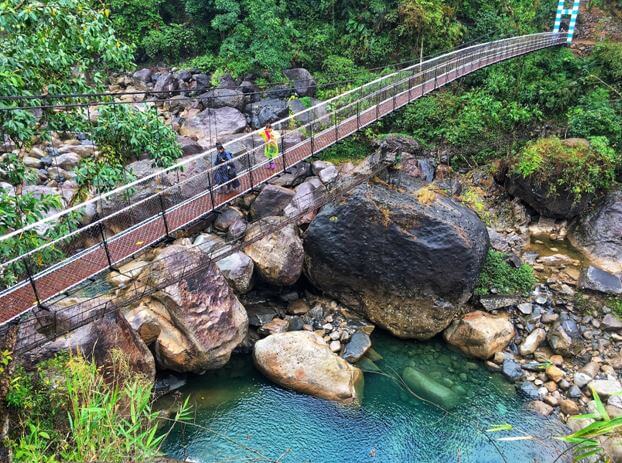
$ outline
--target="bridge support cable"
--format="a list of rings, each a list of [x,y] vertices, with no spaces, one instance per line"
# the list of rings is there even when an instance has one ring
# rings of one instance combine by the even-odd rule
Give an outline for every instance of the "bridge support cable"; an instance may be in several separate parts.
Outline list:
[[[237,192],[225,193],[226,184],[215,186],[211,177],[217,166],[212,166],[212,150],[189,157],[171,167],[139,179],[101,196],[9,235],[16,236],[28,230],[35,230],[71,213],[85,212],[95,204],[98,214],[92,223],[20,256],[0,264],[0,273],[12,266],[23,266],[22,262],[52,250],[62,251],[54,263],[31,277],[42,303],[123,262],[172,235],[176,231],[190,225],[206,215],[281,173],[281,169],[269,169],[261,154],[264,144],[255,144],[256,131],[222,144],[234,153],[234,159],[228,162],[241,166],[236,178],[241,184]],[[403,106],[460,77],[494,63],[540,49],[565,43],[567,33],[542,33],[475,45],[404,68],[289,116],[273,124],[283,131],[280,156],[284,171]],[[20,275],[18,284],[0,292],[0,326],[36,305],[34,290],[27,275]]]

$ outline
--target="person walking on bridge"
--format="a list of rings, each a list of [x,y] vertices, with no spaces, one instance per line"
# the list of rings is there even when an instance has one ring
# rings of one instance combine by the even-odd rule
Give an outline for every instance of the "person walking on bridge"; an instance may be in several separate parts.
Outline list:
[[[271,124],[267,124],[263,130],[259,134],[265,142],[264,149],[264,154],[266,158],[270,161],[268,166],[270,170],[276,167],[274,160],[279,154],[279,148],[278,141],[280,136],[278,132],[272,129]]]
[[[215,165],[220,167],[217,168],[214,176],[214,179],[217,185],[222,185],[227,184],[226,189],[227,193],[237,189],[240,185],[240,183],[237,179],[237,171],[233,160],[233,156],[230,152],[225,150],[221,143],[216,145],[217,153]],[[225,193],[225,189],[221,189],[221,193]]]

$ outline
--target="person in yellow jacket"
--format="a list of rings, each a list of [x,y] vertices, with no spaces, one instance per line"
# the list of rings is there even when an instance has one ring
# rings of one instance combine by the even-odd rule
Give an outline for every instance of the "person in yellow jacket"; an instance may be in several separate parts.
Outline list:
[[[277,131],[273,130],[271,124],[267,124],[263,130],[259,134],[265,142],[264,151],[264,155],[269,161],[269,168],[273,170],[276,166],[274,160],[279,154],[279,134]]]

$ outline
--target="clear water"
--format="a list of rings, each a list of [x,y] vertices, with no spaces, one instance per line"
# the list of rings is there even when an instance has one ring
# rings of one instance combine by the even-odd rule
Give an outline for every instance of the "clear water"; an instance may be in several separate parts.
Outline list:
[[[191,379],[182,392],[190,395],[195,408],[197,426],[187,426],[170,434],[164,449],[168,456],[200,463],[262,461],[299,462],[339,463],[344,462],[512,462],[551,462],[565,447],[550,437],[564,434],[564,427],[554,418],[543,418],[525,409],[525,402],[516,395],[514,387],[500,375],[491,373],[478,363],[450,350],[440,341],[421,343],[398,340],[382,333],[374,335],[374,347],[385,359],[375,362],[384,372],[401,371],[408,366],[415,367],[461,396],[458,405],[448,413],[415,398],[389,377],[369,373],[365,375],[365,395],[361,407],[346,406],[285,390],[265,380],[253,367],[249,357],[236,358],[224,369]],[[485,432],[491,425],[511,423],[514,430],[496,433]],[[509,442],[496,441],[499,437],[531,435],[535,439]]]

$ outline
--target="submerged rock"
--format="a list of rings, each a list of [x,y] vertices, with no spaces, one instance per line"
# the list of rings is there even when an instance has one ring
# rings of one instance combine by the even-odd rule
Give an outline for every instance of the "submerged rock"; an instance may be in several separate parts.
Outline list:
[[[412,367],[406,367],[401,374],[404,381],[413,392],[424,399],[433,403],[446,410],[454,408],[460,402],[460,395],[455,392],[446,386],[438,382],[424,373]]]
[[[305,270],[313,284],[327,294],[368,317],[373,322],[404,338],[428,339],[444,329],[458,312],[459,308],[470,296],[474,287],[488,247],[488,238],[485,226],[471,210],[431,190],[409,192],[390,189],[378,183],[357,187],[343,202],[326,205],[311,224],[305,236]]]
[[[483,359],[487,359],[493,356],[497,352],[502,351],[514,337],[514,327],[505,315],[498,316],[494,316],[481,311],[476,311],[467,314],[461,319],[453,322],[449,328],[447,328],[443,334],[446,341],[469,355]]]
[[[331,351],[328,345],[318,336],[313,333],[305,331],[296,331],[271,335],[255,343],[253,354],[254,361],[257,367],[263,374],[276,383],[299,392],[330,400],[349,402],[357,402],[361,400],[364,382],[362,370],[351,365]]]

